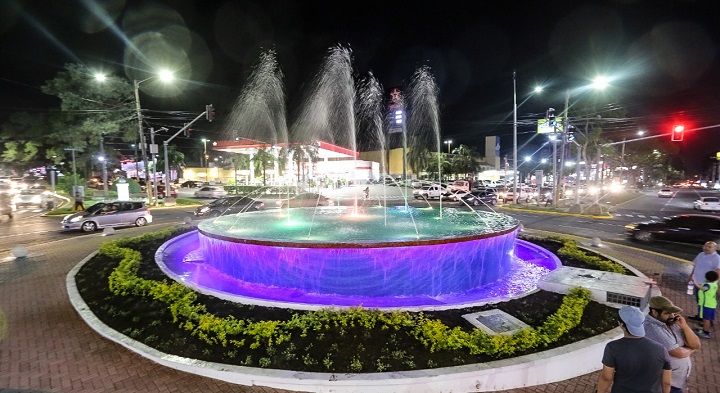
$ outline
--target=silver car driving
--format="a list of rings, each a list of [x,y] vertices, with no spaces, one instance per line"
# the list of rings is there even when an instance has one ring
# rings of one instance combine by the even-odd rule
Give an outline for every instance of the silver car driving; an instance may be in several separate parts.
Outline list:
[[[63,230],[81,230],[85,232],[92,232],[99,228],[131,226],[143,226],[152,222],[152,215],[149,209],[146,207],[144,202],[134,201],[118,201],[114,202],[101,202],[91,206],[86,210],[75,213],[64,217],[61,223]]]

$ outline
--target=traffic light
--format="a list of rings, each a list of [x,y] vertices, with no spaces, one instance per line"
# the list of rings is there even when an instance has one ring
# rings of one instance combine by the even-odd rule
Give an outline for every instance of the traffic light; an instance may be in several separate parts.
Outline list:
[[[212,104],[208,105],[206,105],[206,117],[209,122],[212,122],[215,117],[215,111]]]
[[[672,141],[682,141],[684,136],[684,126],[679,124],[673,126],[672,133]]]
[[[546,115],[547,122],[549,126],[555,128],[556,124],[555,109],[553,108],[548,108]]]

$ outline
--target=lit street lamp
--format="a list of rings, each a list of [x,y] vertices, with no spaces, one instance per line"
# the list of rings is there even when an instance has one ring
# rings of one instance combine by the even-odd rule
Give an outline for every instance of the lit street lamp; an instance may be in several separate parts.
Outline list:
[[[165,82],[173,81],[173,76],[171,72],[167,71],[161,71],[159,75],[154,75],[142,80],[133,79],[134,90],[136,105],[136,109],[138,120],[141,152],[143,160],[146,184],[146,189],[148,196],[148,203],[152,204],[154,196],[153,197],[151,187],[148,187],[148,164],[147,151],[143,127],[141,104],[140,103],[139,88],[140,84],[154,78],[158,77]]]
[[[140,84],[152,79],[157,78],[166,83],[172,81],[174,77],[171,71],[165,70],[161,70],[157,75],[153,75],[145,79],[140,80],[134,79],[133,83],[137,117],[138,117],[139,135],[139,140],[144,167],[146,185],[149,181],[148,174],[148,164],[147,149],[143,129],[143,122],[141,106],[140,102],[139,89]],[[105,74],[97,73],[95,75],[95,79],[100,82],[104,82],[106,78]],[[152,191],[150,187],[146,187],[148,195],[148,201],[151,205],[153,201]]]
[[[444,144],[447,144],[448,148],[448,155],[452,154],[451,153],[451,148],[452,140],[446,140],[445,139]]]

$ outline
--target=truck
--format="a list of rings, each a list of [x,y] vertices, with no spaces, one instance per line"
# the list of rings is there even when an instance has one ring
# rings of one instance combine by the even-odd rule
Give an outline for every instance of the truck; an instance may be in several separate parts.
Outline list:
[[[426,186],[420,189],[413,190],[413,197],[416,199],[440,199],[445,196],[449,195],[448,190],[439,185],[429,185],[431,186]]]

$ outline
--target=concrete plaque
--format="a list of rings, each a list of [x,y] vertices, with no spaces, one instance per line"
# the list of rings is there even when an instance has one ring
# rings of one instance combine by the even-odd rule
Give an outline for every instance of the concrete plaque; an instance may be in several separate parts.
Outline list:
[[[489,334],[498,335],[496,334],[511,335],[520,330],[530,326],[501,310],[495,309],[486,311],[462,315],[465,319],[478,328]]]

